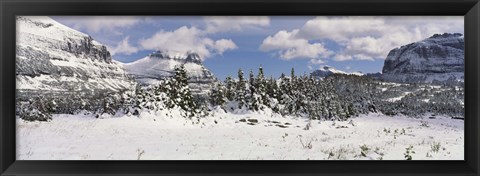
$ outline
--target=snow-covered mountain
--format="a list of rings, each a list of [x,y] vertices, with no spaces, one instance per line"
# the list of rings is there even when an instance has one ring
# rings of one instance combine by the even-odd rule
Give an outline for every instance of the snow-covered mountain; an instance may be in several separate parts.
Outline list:
[[[99,93],[103,95],[129,89],[134,87],[134,81],[128,77],[121,64],[112,61],[110,54],[106,47],[85,34],[70,28],[59,23],[48,17],[17,17],[16,71],[16,80],[17,98],[22,99],[27,99],[39,95],[43,97],[49,97],[56,96],[60,99],[65,99],[72,94],[78,97],[99,97]]]
[[[196,52],[187,52],[185,53],[173,51],[155,51],[147,56],[134,62],[124,64],[125,67],[129,74],[133,76],[138,82],[145,85],[154,84],[161,80],[171,76],[174,74],[174,68],[183,64],[187,72],[189,79],[189,85],[193,93],[198,94],[204,94],[208,92],[213,84],[216,80],[215,76],[203,65],[201,57]]]
[[[359,72],[351,72],[351,73],[339,70],[331,66],[326,65],[319,68],[319,69],[312,72],[311,75],[315,77],[316,78],[323,78],[333,74],[345,74],[352,75],[363,76],[363,73]]]
[[[385,61],[383,69],[382,78],[386,81],[412,83],[425,83],[456,82],[458,81],[463,82],[464,78],[464,38],[462,34],[457,33],[453,34],[446,33],[444,34],[436,34],[428,38],[421,41],[412,43],[390,51]]]

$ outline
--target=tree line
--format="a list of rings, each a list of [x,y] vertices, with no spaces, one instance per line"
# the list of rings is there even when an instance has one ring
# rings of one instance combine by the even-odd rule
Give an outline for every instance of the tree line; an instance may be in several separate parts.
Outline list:
[[[261,111],[267,109],[284,116],[300,116],[315,120],[346,120],[359,114],[378,113],[389,115],[401,114],[411,116],[420,116],[426,113],[443,114],[463,117],[464,113],[463,98],[463,87],[445,86],[438,88],[432,88],[427,85],[407,84],[389,84],[366,77],[353,75],[335,74],[319,79],[307,74],[296,75],[293,67],[288,76],[283,74],[277,79],[265,76],[263,69],[260,65],[256,76],[251,69],[247,78],[242,69],[238,70],[236,77],[229,76],[223,81],[218,81],[213,84],[206,97],[192,94],[188,84],[188,76],[184,66],[180,65],[175,68],[172,76],[156,84],[142,87],[138,85],[135,90],[113,94],[107,94],[92,101],[79,98],[74,101],[93,102],[71,107],[60,106],[62,100],[37,98],[17,103],[17,115],[26,120],[47,120],[51,117],[50,113],[77,113],[82,109],[98,114],[109,114],[114,115],[118,113],[137,115],[145,111],[156,111],[168,109],[178,109],[184,118],[200,118],[208,115],[212,109],[219,108],[231,113],[243,113],[247,111]],[[406,92],[412,92],[396,101],[388,101],[393,97],[402,95]]]

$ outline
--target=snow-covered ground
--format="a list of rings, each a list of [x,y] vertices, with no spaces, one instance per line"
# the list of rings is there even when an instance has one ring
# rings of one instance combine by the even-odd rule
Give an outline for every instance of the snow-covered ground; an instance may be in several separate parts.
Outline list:
[[[186,159],[215,160],[342,160],[369,159],[404,160],[408,146],[413,146],[412,160],[464,160],[464,121],[438,116],[434,119],[426,118],[418,119],[401,116],[390,117],[379,114],[363,115],[344,122],[332,121],[310,121],[303,118],[287,118],[267,113],[236,114],[217,111],[214,115],[204,118],[197,123],[183,118],[168,117],[164,114],[155,114],[143,113],[140,117],[132,116],[124,116],[112,118],[97,119],[90,115],[54,115],[50,122],[28,122],[17,118],[17,159],[22,160],[160,160],[182,160]]]

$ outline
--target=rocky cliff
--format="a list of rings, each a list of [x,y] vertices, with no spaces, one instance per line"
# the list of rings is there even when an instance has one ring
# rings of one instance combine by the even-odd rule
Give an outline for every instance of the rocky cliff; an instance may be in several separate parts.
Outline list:
[[[135,83],[129,78],[124,70],[122,65],[113,61],[106,47],[85,34],[65,26],[55,21],[48,17],[17,17],[16,74],[17,101],[31,101],[35,98],[45,99],[56,106],[51,109],[54,112],[65,113],[70,113],[70,109],[86,107],[105,96],[133,88]]]
[[[413,43],[391,50],[386,58],[382,72],[382,79],[386,81],[409,83],[448,83],[463,82],[464,76],[464,39],[462,34],[457,33],[453,34],[446,33],[444,34],[436,34],[428,38],[418,42]]]

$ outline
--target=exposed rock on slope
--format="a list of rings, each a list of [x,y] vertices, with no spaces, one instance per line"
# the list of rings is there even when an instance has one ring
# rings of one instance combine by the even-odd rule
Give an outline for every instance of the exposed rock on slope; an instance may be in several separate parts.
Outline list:
[[[201,58],[197,53],[193,52],[182,53],[173,51],[156,51],[143,58],[133,62],[124,64],[127,71],[140,83],[145,85],[154,84],[157,82],[173,75],[175,67],[184,64],[189,80],[189,85],[192,90],[192,93],[197,94],[206,94],[216,80],[214,76],[207,68],[203,66]]]
[[[100,103],[93,100],[99,100],[108,94],[115,93],[130,89],[134,86],[134,82],[128,78],[126,73],[121,65],[113,61],[106,47],[97,42],[87,35],[65,26],[55,21],[48,17],[17,17],[16,76],[17,101],[26,101],[36,97],[46,100],[55,105],[51,110],[64,113],[68,113],[70,109],[76,108],[81,109],[94,103]]]
[[[429,38],[394,49],[389,52],[384,64],[382,78],[386,81],[410,83],[448,83],[463,82],[464,76],[464,39],[462,34],[457,33],[453,34],[446,33],[444,34],[436,34]]]

